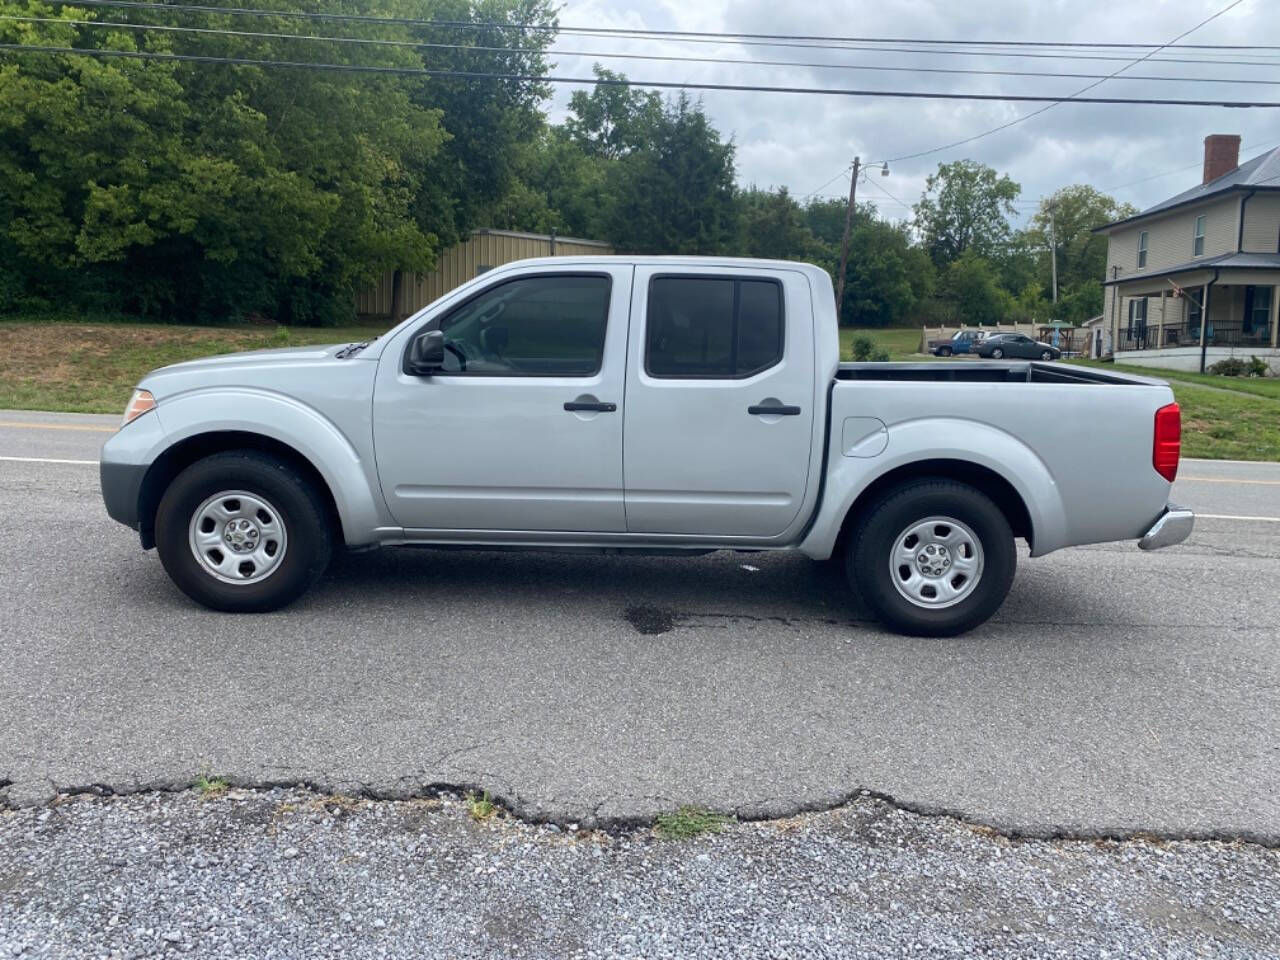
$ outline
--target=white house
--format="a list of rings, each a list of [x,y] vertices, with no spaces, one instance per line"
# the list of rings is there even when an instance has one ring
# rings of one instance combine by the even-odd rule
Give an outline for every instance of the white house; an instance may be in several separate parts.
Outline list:
[[[1109,240],[1103,316],[1115,359],[1126,363],[1197,371],[1227,356],[1260,356],[1280,375],[1280,147],[1239,164],[1239,135],[1206,136],[1202,183],[1130,217],[1098,228]]]

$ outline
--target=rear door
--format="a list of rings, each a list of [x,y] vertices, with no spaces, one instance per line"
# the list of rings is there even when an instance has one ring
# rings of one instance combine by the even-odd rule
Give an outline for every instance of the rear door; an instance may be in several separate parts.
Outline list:
[[[812,444],[815,361],[812,303],[806,278],[790,270],[761,268],[680,269],[667,266],[637,266],[634,285],[624,424],[624,476],[627,529],[633,533],[769,538],[781,534],[797,517],[808,485]]]
[[[379,478],[390,512],[404,528],[449,531],[562,531],[621,532],[625,530],[622,487],[623,386],[632,265],[613,263],[581,270],[559,269],[495,277],[493,283],[390,343],[380,362],[374,400],[374,431]],[[444,331],[446,368],[430,376],[413,376],[404,371],[404,353],[413,336],[430,328]]]

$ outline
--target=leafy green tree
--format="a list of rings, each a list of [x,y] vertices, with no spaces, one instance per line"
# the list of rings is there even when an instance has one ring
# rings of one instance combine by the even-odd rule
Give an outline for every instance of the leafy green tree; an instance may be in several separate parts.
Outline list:
[[[740,196],[740,238],[737,251],[746,256],[769,259],[812,260],[819,255],[819,244],[806,223],[804,212],[785,187],[776,191],[746,190]]]
[[[940,274],[937,293],[947,306],[952,320],[980,324],[995,324],[1004,320],[1012,306],[1012,297],[999,286],[997,273],[988,260],[969,249],[951,262]]]
[[[913,309],[933,294],[934,268],[927,255],[918,247],[912,245],[906,226],[867,218],[858,222],[850,237],[849,260],[840,317],[842,323],[863,326],[887,326],[905,322]]]
[[[737,235],[734,153],[733,142],[723,142],[701,108],[684,94],[664,104],[643,144],[619,160],[609,168],[610,208],[606,223],[607,237],[623,250],[643,253],[714,254],[733,246]]]
[[[1051,288],[1052,265],[1050,257],[1050,221],[1052,217],[1052,237],[1056,245],[1059,297],[1055,318],[1079,322],[1102,311],[1102,282],[1106,270],[1107,237],[1093,233],[1097,226],[1135,214],[1138,210],[1129,203],[1122,203],[1088,185],[1072,185],[1062,188],[1044,199],[1024,234],[1026,246],[1036,253],[1038,280],[1047,290]]]
[[[587,155],[616,160],[644,146],[647,137],[660,123],[663,110],[661,97],[657,93],[636,89],[628,85],[623,74],[608,70],[597,63],[592,68],[598,82],[590,92],[576,91],[571,95],[569,105],[571,114],[563,126],[569,137]]]
[[[922,235],[925,248],[936,266],[945,267],[970,250],[985,258],[997,254],[1010,239],[1011,229],[1008,217],[1014,213],[1013,201],[1020,195],[1021,187],[1006,175],[999,174],[993,168],[971,160],[963,160],[941,165],[927,180],[925,192],[914,208],[916,225]]]

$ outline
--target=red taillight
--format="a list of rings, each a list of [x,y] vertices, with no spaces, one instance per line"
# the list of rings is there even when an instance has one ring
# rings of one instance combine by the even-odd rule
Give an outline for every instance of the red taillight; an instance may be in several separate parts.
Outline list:
[[[1176,478],[1180,457],[1181,435],[1181,422],[1179,406],[1174,402],[1157,410],[1155,416],[1152,461],[1154,469],[1168,481],[1173,482]]]

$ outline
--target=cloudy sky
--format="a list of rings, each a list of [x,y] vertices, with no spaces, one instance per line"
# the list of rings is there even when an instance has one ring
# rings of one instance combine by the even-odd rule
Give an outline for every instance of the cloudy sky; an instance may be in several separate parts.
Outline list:
[[[802,35],[1105,43],[1165,43],[1226,6],[1231,0],[1071,0],[985,0],[890,0],[879,2],[784,0],[567,0],[559,18],[562,26]],[[941,162],[969,157],[991,165],[1022,184],[1021,214],[1030,215],[1039,198],[1068,183],[1088,183],[1142,208],[1198,183],[1205,134],[1238,132],[1243,138],[1242,160],[1280,144],[1280,110],[1158,106],[1063,104],[1027,121],[967,145],[891,164],[891,175],[858,189],[889,218],[901,219],[921,193],[925,178]],[[832,50],[564,35],[555,44],[558,76],[589,76],[593,61],[641,80],[847,88],[1067,95],[1093,81],[1082,77],[992,76],[915,72],[921,68],[1108,75],[1145,50],[1087,51],[1121,59],[1066,59],[912,52],[909,44],[881,44],[894,50]],[[740,182],[807,195],[841,172],[855,153],[865,161],[902,157],[971,136],[1038,109],[1039,104],[861,98],[825,95],[704,92],[703,105],[719,129],[736,140]],[[1086,95],[1280,101],[1280,49],[1223,52],[1166,49],[1121,75],[1175,77],[1176,81],[1109,80]],[[1248,0],[1184,39],[1183,44],[1280,44],[1280,5],[1272,0]],[[747,64],[643,61],[571,55],[567,53],[634,53],[746,60]],[[1253,60],[1269,65],[1170,62],[1166,59]],[[560,119],[571,88],[558,87],[552,117]],[[822,194],[844,195],[847,175],[822,188]],[[762,60],[833,64],[839,67],[761,65]],[[904,72],[851,69],[851,65],[913,68]],[[1227,78],[1232,83],[1204,83],[1204,78]]]

